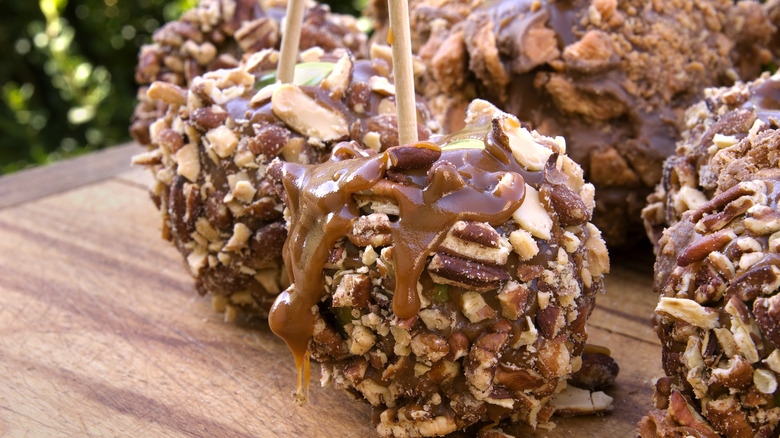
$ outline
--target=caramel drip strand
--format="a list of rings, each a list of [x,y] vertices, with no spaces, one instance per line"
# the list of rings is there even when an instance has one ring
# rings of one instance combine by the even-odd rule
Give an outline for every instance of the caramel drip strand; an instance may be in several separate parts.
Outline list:
[[[348,160],[341,162],[328,162],[319,166],[307,166],[290,163],[284,164],[282,172],[283,183],[287,194],[291,220],[288,238],[284,247],[283,255],[289,278],[295,282],[278,296],[269,314],[269,324],[272,331],[284,340],[293,353],[299,373],[304,363],[304,357],[314,324],[314,308],[319,301],[323,287],[321,275],[330,250],[338,240],[346,234],[352,222],[359,214],[358,206],[351,195],[357,191],[369,189],[382,177],[387,166],[387,156],[383,153],[368,160]]]

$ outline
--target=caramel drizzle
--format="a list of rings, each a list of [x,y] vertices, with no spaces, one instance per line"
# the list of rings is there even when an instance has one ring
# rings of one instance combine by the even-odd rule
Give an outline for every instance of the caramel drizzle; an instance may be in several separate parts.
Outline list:
[[[516,163],[504,146],[498,145],[492,135],[488,135],[489,125],[485,124],[464,134],[468,138],[475,138],[477,129],[486,147],[482,149],[445,149],[437,162],[424,168],[403,171],[408,180],[404,184],[385,179],[387,169],[392,167],[392,149],[380,154],[341,161],[331,161],[315,166],[285,163],[282,170],[282,179],[287,195],[291,221],[283,255],[292,286],[278,296],[269,316],[271,330],[285,340],[294,355],[299,376],[308,361],[306,354],[308,343],[313,333],[316,308],[323,295],[322,273],[330,251],[339,240],[345,237],[361,213],[353,194],[368,192],[395,200],[400,211],[398,220],[392,223],[393,257],[396,284],[393,300],[393,312],[399,320],[414,317],[421,308],[417,285],[428,257],[438,246],[451,226],[458,220],[484,221],[496,225],[504,223],[523,202],[525,195],[525,175],[533,177]],[[428,142],[420,142],[414,146],[440,150],[438,146]],[[451,135],[446,140],[453,142],[463,138]],[[433,165],[439,167],[428,172]],[[298,394],[302,393],[299,381]]]
[[[323,289],[322,274],[330,250],[341,237],[345,236],[355,218],[359,217],[359,209],[351,194],[369,189],[381,179],[387,166],[387,153],[368,160],[350,160],[343,162],[327,162],[318,166],[310,166],[288,163],[283,166],[283,182],[287,194],[289,211],[292,219],[283,251],[283,256],[289,277],[294,284],[278,296],[269,315],[269,324],[272,331],[284,340],[294,355],[299,377],[297,396],[301,396],[301,373],[308,362],[305,354],[309,340],[313,334],[314,320],[314,307],[319,301]]]

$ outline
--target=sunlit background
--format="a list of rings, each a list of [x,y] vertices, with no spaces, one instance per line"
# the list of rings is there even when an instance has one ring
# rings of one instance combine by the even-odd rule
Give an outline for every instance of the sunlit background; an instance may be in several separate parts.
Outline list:
[[[0,85],[2,89],[2,104],[0,108],[0,174],[50,162],[130,141],[127,129],[135,105],[137,88],[133,79],[137,53],[141,45],[151,41],[151,35],[161,24],[178,18],[183,11],[197,4],[197,0],[42,0],[38,1],[0,0],[4,12],[0,18],[0,52],[4,58],[0,62]],[[328,1],[334,11],[356,14],[366,0]]]

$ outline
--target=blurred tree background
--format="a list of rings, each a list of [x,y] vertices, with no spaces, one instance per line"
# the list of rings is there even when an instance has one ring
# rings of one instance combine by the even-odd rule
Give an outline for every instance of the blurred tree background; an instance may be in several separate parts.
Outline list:
[[[0,51],[6,57],[0,65],[0,175],[35,165],[43,164],[129,141],[128,126],[136,101],[137,87],[133,78],[138,52],[142,44],[151,42],[151,35],[161,24],[178,18],[183,11],[197,4],[197,0],[42,0],[36,1],[0,0],[6,11],[0,19]],[[356,14],[364,5],[366,0],[336,0],[329,2],[333,11]]]

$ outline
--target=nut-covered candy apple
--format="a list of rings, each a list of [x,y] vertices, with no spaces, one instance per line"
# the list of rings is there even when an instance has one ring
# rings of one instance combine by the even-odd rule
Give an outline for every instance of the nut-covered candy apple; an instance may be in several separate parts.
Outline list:
[[[598,189],[593,221],[602,231],[609,245],[634,244],[642,239],[640,214],[645,198],[661,178],[663,159],[672,154],[681,129],[680,117],[685,109],[700,98],[705,87],[731,84],[740,77],[751,79],[771,57],[765,46],[775,31],[758,2],[722,0],[698,2],[623,0],[582,0],[570,1],[536,0],[512,1],[420,0],[411,2],[410,11],[414,49],[428,68],[418,83],[418,91],[428,99],[446,131],[459,124],[468,101],[476,97],[487,99],[545,135],[566,137],[568,155],[584,169],[585,177]]]
[[[287,342],[301,371],[311,356],[322,364],[322,384],[329,383],[364,398],[376,411],[376,429],[382,437],[441,436],[477,423],[510,419],[535,425],[546,422],[556,410],[556,400],[567,407],[572,398],[560,395],[568,378],[579,369],[587,335],[586,322],[610,264],[600,231],[590,221],[594,204],[594,186],[583,181],[582,169],[567,156],[564,139],[544,137],[483,100],[472,102],[464,130],[442,138],[393,147],[377,154],[346,143],[334,147],[331,161],[312,166],[289,163],[274,164],[269,172],[284,186],[289,219],[289,234],[284,255],[292,285],[279,295],[269,317],[270,328]],[[612,400],[603,393],[575,390],[586,401],[570,411],[606,411]]]
[[[780,169],[780,77],[764,76],[755,82],[706,91],[705,100],[688,111],[686,119],[688,126],[676,155],[667,161],[664,178],[645,212],[653,235],[659,235],[654,289],[661,295],[656,311],[655,326],[662,343],[665,376],[656,383],[655,408],[640,424],[639,433],[644,438],[668,438],[691,435],[705,437],[775,437],[780,431],[780,411],[778,385],[780,370]]]
[[[315,163],[328,159],[333,145],[344,140],[354,140],[367,148],[379,151],[397,143],[394,87],[388,78],[388,61],[380,56],[372,60],[356,60],[343,50],[328,54],[317,48],[301,53],[304,62],[296,66],[294,83],[281,85],[274,80],[278,53],[269,49],[246,56],[238,67],[208,72],[193,79],[189,89],[162,80],[150,84],[147,96],[166,110],[149,126],[150,142],[147,152],[134,158],[134,162],[148,167],[156,178],[152,193],[162,215],[164,237],[172,241],[185,258],[200,293],[212,293],[216,309],[226,311],[226,318],[233,319],[240,310],[251,316],[265,317],[276,296],[287,284],[282,267],[282,246],[287,235],[282,204],[274,182],[268,178],[267,167],[275,158],[296,163]],[[424,104],[418,103],[419,138],[428,138],[434,125]]]
[[[143,145],[150,144],[149,125],[163,115],[166,110],[164,103],[147,98],[148,86],[156,81],[163,81],[187,88],[195,78],[209,71],[237,67],[243,55],[279,47],[281,40],[281,27],[286,12],[283,5],[272,1],[250,0],[201,0],[195,8],[184,12],[180,19],[165,24],[153,34],[153,43],[142,47],[138,57],[135,79],[139,86],[139,102],[134,112],[130,133],[137,142]],[[305,13],[301,39],[301,49],[318,47],[326,51],[346,48],[357,58],[366,58],[366,36],[358,29],[356,19],[351,16],[331,13],[328,7],[311,1]]]

